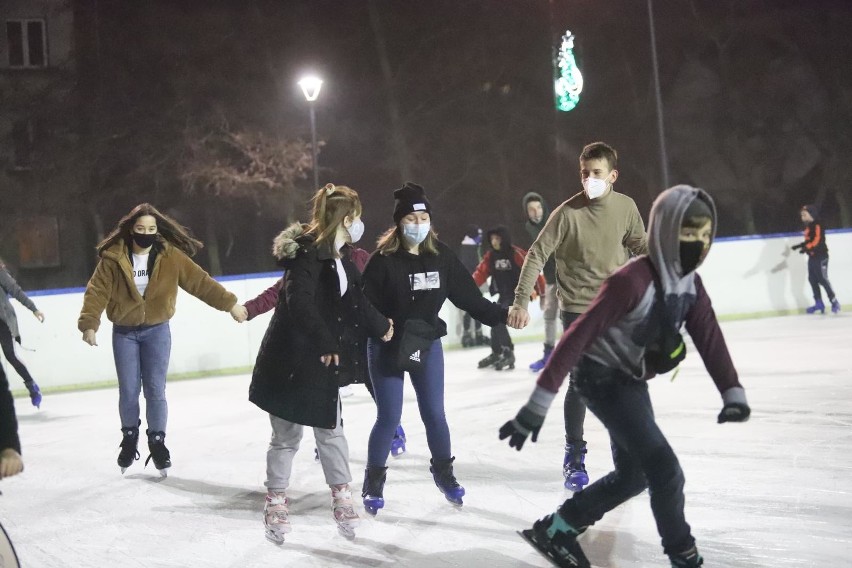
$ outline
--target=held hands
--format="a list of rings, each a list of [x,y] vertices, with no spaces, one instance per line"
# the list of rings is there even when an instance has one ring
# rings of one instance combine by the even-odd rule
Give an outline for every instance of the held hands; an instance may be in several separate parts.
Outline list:
[[[522,329],[530,322],[530,317],[527,310],[518,306],[512,306],[509,310],[506,325],[515,329]]]
[[[502,440],[508,438],[510,447],[514,447],[520,452],[526,439],[532,432],[532,441],[536,442],[545,417],[531,410],[528,403],[518,413],[514,419],[507,422],[499,429],[499,439]]]
[[[725,404],[718,416],[717,421],[720,424],[726,422],[744,422],[748,420],[750,415],[750,407],[746,404],[739,402],[732,402]]]
[[[84,331],[82,335],[82,340],[91,346],[97,346],[96,337],[96,332],[90,329]]]
[[[328,367],[332,364],[336,366],[339,365],[339,355],[336,353],[331,353],[322,355],[320,359],[323,364]]]
[[[44,321],[45,317],[42,311],[37,310],[33,312],[34,317],[36,317],[42,324]]]
[[[236,304],[230,309],[230,314],[236,322],[241,323],[248,319],[248,314],[247,309],[244,305]]]
[[[394,332],[394,327],[393,320],[389,318],[388,320],[389,324],[389,328],[387,332],[384,336],[380,337],[383,342],[387,342],[391,340],[393,336]]]
[[[22,472],[24,468],[24,464],[20,455],[17,451],[11,448],[5,448],[0,453],[0,479],[13,476]]]

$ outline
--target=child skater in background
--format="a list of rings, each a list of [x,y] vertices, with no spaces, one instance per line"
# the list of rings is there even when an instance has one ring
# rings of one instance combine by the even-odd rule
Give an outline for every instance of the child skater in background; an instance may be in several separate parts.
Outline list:
[[[342,534],[351,538],[360,519],[353,506],[350,485],[349,450],[343,427],[339,387],[367,380],[366,336],[390,340],[394,326],[363,297],[359,272],[347,257],[339,253],[345,244],[359,241],[364,229],[361,219],[361,203],[357,193],[348,187],[329,184],[314,194],[312,220],[308,225],[294,224],[276,237],[273,252],[286,271],[282,292],[259,351],[250,386],[249,400],[269,414],[273,435],[267,453],[267,493],[264,510],[264,523],[267,539],[280,545],[290,530],[288,489],[295,455],[298,450],[305,425],[313,428],[320,462],[332,494],[332,514]]]
[[[44,315],[24,292],[8,271],[4,263],[0,259],[0,287],[2,291],[0,295],[0,345],[6,358],[12,366],[23,379],[30,396],[33,406],[40,407],[42,396],[39,387],[16,352],[16,343],[20,346],[21,340],[15,311],[9,299],[9,295],[13,297],[30,310],[40,322],[44,322]]]
[[[649,223],[648,252],[608,277],[590,307],[566,331],[538,379],[532,395],[520,412],[500,429],[499,439],[509,438],[509,445],[520,450],[530,433],[535,443],[548,409],[567,374],[572,371],[578,390],[590,410],[602,421],[610,436],[614,470],[565,501],[555,512],[535,522],[532,528],[522,533],[525,538],[560,567],[591,567],[577,541],[577,537],[611,510],[648,488],[652,510],[665,552],[674,568],[691,568],[704,565],[684,515],[684,475],[672,449],[656,423],[646,380],[674,368],[686,353],[679,330],[684,323],[722,398],[723,406],[717,422],[743,422],[749,418],[750,410],[706,291],[696,271],[708,253],[715,232],[716,212],[710,196],[702,190],[681,184],[662,193],[654,202]]]
[[[804,205],[800,211],[801,220],[805,225],[804,235],[806,240],[790,248],[808,256],[808,279],[811,286],[815,304],[806,309],[807,314],[812,314],[816,312],[825,313],[825,306],[822,300],[820,286],[824,287],[831,306],[831,310],[834,314],[841,312],[841,306],[835,295],[828,278],[828,263],[829,257],[824,230],[818,219],[818,209],[813,205]]]

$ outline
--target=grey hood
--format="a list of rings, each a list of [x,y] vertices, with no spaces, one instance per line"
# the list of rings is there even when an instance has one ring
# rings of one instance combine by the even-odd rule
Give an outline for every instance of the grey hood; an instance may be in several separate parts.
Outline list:
[[[695,199],[703,200],[711,211],[713,222],[713,239],[715,239],[717,212],[712,199],[708,193],[702,189],[686,185],[677,185],[661,193],[653,203],[650,215],[648,229],[648,241],[649,257],[660,278],[667,297],[673,295],[695,294],[695,270],[683,276],[680,258],[679,235],[685,212]]]

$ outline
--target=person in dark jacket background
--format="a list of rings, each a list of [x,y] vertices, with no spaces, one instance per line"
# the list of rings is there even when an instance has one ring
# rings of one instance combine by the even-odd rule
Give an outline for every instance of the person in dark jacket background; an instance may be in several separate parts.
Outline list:
[[[295,454],[299,448],[304,426],[313,427],[320,461],[327,482],[332,491],[332,512],[340,530],[350,537],[359,519],[353,507],[350,487],[349,451],[343,428],[339,387],[368,380],[365,339],[369,336],[387,341],[393,334],[393,325],[364,298],[359,271],[339,250],[348,242],[356,242],[363,233],[360,200],[356,192],[347,187],[328,184],[314,195],[312,222],[308,225],[294,224],[276,237],[273,252],[286,271],[283,290],[259,351],[249,391],[249,400],[269,414],[273,433],[267,455],[267,489],[264,520],[267,538],[279,544],[290,530],[288,488]]]
[[[552,254],[544,264],[542,271],[546,285],[544,294],[540,295],[544,324],[545,336],[543,354],[542,358],[535,361],[529,365],[530,370],[536,372],[541,371],[547,362],[557,340],[556,327],[558,308],[555,259]],[[542,230],[551,212],[549,206],[541,195],[535,192],[529,192],[522,198],[522,205],[526,218],[525,227],[529,236],[534,242]]]
[[[807,313],[811,314],[816,312],[825,313],[825,306],[822,300],[820,286],[825,288],[831,307],[831,311],[836,314],[842,310],[828,279],[828,248],[826,242],[824,229],[818,219],[818,209],[813,205],[804,205],[800,211],[801,220],[805,225],[804,235],[806,240],[790,248],[808,256],[808,277],[815,303],[806,309]]]
[[[481,249],[483,233],[481,228],[474,224],[469,224],[458,249],[458,258],[471,274],[480,263],[482,255]],[[462,311],[461,319],[462,323],[462,332],[461,343],[463,348],[488,344],[489,339],[483,335],[481,322],[471,317],[469,313]]]
[[[0,346],[7,360],[23,379],[30,396],[33,406],[40,407],[42,396],[39,387],[18,355],[15,348],[16,343],[20,345],[21,341],[16,314],[8,296],[11,296],[31,311],[40,322],[44,322],[44,315],[24,292],[8,271],[4,263],[0,259]]]
[[[454,476],[449,428],[444,409],[444,359],[440,338],[446,335],[446,324],[437,316],[446,299],[488,326],[506,322],[507,308],[486,300],[479,291],[470,274],[452,250],[439,240],[431,224],[431,206],[421,186],[408,182],[395,192],[394,224],[382,237],[364,272],[365,294],[384,316],[394,321],[396,331],[390,343],[368,340],[368,362],[378,409],[377,418],[370,435],[367,464],[362,494],[366,511],[372,515],[384,506],[383,490],[387,471],[386,463],[394,433],[402,412],[404,375],[407,371],[415,391],[432,458],[430,470],[437,486],[449,501],[461,505],[464,492]]]
[[[512,304],[515,289],[526,252],[525,250],[513,245],[510,233],[506,227],[500,226],[486,232],[486,240],[489,247],[473,274],[474,282],[481,287],[490,276],[490,290],[493,295],[498,295],[498,304],[507,307]],[[496,370],[513,369],[515,363],[514,346],[505,324],[498,324],[492,327],[491,344],[492,353],[478,363],[479,369],[493,366]],[[543,294],[545,281],[540,276],[536,286],[536,294]]]

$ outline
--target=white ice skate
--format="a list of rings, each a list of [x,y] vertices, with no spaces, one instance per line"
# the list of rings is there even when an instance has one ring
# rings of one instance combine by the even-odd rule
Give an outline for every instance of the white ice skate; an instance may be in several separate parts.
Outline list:
[[[332,511],[340,533],[345,537],[352,540],[355,536],[354,530],[360,522],[360,518],[354,508],[354,504],[350,488],[348,484],[331,486],[333,499],[332,504]]]
[[[267,539],[276,544],[282,544],[285,539],[284,535],[288,533],[292,530],[289,520],[289,501],[284,492],[269,492],[266,497],[264,509],[264,525]]]

